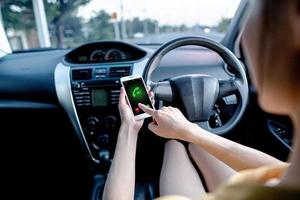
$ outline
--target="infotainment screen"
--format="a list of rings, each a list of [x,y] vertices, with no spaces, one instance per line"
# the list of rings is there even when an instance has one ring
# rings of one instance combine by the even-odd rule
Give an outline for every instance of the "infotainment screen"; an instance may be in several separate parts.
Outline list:
[[[108,94],[107,90],[103,89],[93,89],[92,92],[92,106],[107,106],[108,104]]]

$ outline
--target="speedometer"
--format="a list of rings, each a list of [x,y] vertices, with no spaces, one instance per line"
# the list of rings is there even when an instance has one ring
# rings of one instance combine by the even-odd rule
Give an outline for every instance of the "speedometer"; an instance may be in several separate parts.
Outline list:
[[[105,51],[101,50],[96,50],[92,52],[90,56],[90,61],[93,62],[100,62],[105,60]]]
[[[111,49],[107,51],[105,55],[105,61],[119,61],[126,60],[127,58],[126,54],[124,54],[126,53],[118,49]]]

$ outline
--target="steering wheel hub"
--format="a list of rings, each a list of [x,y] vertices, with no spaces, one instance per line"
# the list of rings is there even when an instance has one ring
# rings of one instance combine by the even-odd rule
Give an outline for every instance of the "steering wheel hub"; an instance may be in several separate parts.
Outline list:
[[[210,76],[198,74],[200,75],[195,74],[193,75],[186,75],[173,78],[170,81],[172,87],[175,87],[175,91],[177,91],[180,98],[183,103],[186,110],[187,116],[188,119],[193,122],[202,121],[207,121],[212,114],[213,107],[219,95],[219,86],[218,79]]]

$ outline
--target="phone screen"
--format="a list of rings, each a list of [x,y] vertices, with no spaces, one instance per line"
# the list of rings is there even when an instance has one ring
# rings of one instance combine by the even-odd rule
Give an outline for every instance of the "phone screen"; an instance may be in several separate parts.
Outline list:
[[[147,92],[143,82],[142,78],[137,78],[131,80],[123,81],[123,85],[125,90],[130,104],[133,112],[135,116],[138,115],[145,113],[138,107],[138,103],[141,103],[152,108],[153,108],[151,103]]]

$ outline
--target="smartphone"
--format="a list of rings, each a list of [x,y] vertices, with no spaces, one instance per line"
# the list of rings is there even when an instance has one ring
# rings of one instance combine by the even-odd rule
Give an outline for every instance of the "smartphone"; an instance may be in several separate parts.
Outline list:
[[[138,104],[141,103],[153,109],[154,109],[147,91],[146,86],[142,77],[140,76],[126,76],[128,77],[123,77],[120,79],[121,83],[124,88],[126,93],[126,97],[128,101],[133,113],[136,120],[140,120],[146,118],[151,116],[149,115],[139,108]]]

